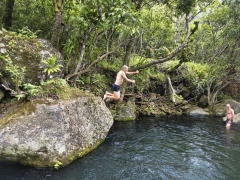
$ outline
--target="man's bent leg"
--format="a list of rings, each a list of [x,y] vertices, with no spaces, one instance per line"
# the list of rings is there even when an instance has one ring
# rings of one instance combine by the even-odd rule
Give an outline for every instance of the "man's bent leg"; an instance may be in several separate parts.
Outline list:
[[[113,99],[118,100],[120,99],[120,91],[115,92],[114,90],[114,96],[115,98]]]
[[[107,91],[104,93],[107,95],[113,95],[113,94]]]

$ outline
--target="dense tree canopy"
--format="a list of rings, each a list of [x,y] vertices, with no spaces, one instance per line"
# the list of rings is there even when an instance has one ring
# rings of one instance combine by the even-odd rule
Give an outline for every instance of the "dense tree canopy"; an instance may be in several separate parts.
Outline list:
[[[208,71],[201,79],[192,81],[192,86],[198,87],[199,91],[208,91],[210,105],[214,101],[215,97],[224,86],[233,81],[238,73],[240,37],[240,6],[238,1],[228,0],[141,0],[55,0],[51,1],[45,0],[4,0],[0,2],[0,10],[1,26],[7,30],[18,31],[27,26],[32,32],[36,32],[39,38],[49,39],[52,43],[65,56],[65,78],[75,84],[83,74],[88,72],[97,64],[104,68],[109,69],[116,70],[124,64],[129,64],[133,69],[148,69],[170,60],[179,60],[179,71],[186,80],[186,70],[187,62],[193,62],[209,66]]]

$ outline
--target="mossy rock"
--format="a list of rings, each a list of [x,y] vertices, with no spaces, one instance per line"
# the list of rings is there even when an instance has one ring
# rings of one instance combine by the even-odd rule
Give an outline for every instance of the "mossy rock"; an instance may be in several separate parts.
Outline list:
[[[46,60],[56,54],[56,65],[64,65],[64,59],[60,52],[53,47],[49,41],[42,39],[36,39],[21,35],[14,32],[6,31],[2,31],[2,34],[0,35],[2,47],[1,45],[0,50],[0,71],[1,73],[0,82],[6,86],[12,89],[16,89],[16,84],[12,75],[11,70],[5,68],[11,63],[15,65],[20,73],[22,73],[22,84],[30,83],[35,85],[39,85],[41,81],[45,81],[48,77],[44,70],[48,66],[41,61]],[[61,68],[61,71],[56,72],[51,74],[53,78],[54,77],[63,77],[63,72]],[[23,72],[24,67],[25,71]]]
[[[135,106],[129,102],[128,101],[127,105],[122,104],[117,106],[116,111],[116,115],[114,116],[114,120],[119,121],[131,121],[136,119],[135,108]]]

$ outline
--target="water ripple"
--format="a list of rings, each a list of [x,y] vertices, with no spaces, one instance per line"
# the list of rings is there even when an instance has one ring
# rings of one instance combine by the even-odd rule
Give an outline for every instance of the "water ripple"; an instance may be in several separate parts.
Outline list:
[[[235,124],[231,129],[226,129],[222,121],[216,118],[208,117],[190,117],[182,116],[182,117],[145,118],[132,122],[115,122],[104,143],[91,153],[76,161],[65,168],[55,171],[38,170],[17,165],[0,164],[0,178],[10,179],[39,180],[57,180],[61,179],[65,180],[111,180],[157,180],[166,179],[177,180],[181,179],[188,180],[196,179],[205,180],[214,179],[218,180],[235,179],[240,179],[240,161],[240,125]],[[11,174],[9,169],[15,172]]]

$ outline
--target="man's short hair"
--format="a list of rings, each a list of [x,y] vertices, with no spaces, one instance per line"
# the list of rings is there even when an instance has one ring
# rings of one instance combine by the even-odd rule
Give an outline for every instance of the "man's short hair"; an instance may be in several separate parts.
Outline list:
[[[124,69],[128,69],[128,66],[127,65],[123,65],[122,69],[123,68]]]

